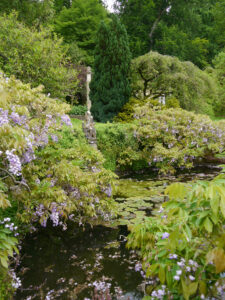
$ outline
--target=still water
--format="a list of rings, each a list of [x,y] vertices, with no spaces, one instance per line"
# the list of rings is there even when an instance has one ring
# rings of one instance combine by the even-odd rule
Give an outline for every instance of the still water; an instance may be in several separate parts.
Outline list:
[[[141,300],[144,295],[145,278],[143,273],[140,268],[140,263],[138,259],[138,255],[133,251],[129,251],[125,246],[128,232],[125,224],[119,222],[117,227],[112,228],[100,225],[92,227],[88,225],[84,228],[72,223],[68,224],[68,229],[65,231],[49,226],[46,228],[41,228],[32,234],[27,235],[22,244],[21,259],[17,272],[22,282],[22,286],[17,292],[14,299],[19,300],[66,299],[89,300],[87,299],[102,300],[122,299],[125,300]],[[139,199],[145,199],[145,205],[151,202],[151,197],[159,202],[162,192],[166,185],[174,181],[192,181],[198,179],[209,179],[217,175],[218,169],[199,169],[199,168],[188,173],[182,173],[176,177],[159,178],[141,175],[130,178],[121,179],[118,184],[118,201],[123,204],[123,212],[127,212],[125,208],[130,206],[143,211],[141,207],[134,206],[133,203],[138,203]],[[128,219],[127,214],[121,213],[122,222]],[[154,202],[151,207],[155,207]],[[136,193],[135,197],[131,197]],[[146,198],[149,194],[150,198]]]

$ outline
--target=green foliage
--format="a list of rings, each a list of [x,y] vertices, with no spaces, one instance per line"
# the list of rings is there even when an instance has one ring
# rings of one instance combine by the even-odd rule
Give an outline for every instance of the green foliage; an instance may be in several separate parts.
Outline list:
[[[202,68],[208,65],[208,54],[209,42],[207,39],[198,37],[194,38],[186,33],[180,30],[178,25],[173,25],[169,27],[165,24],[163,22],[160,26],[160,30],[163,34],[161,39],[156,39],[154,48],[160,53],[175,56],[184,61],[191,61],[196,65]]]
[[[213,31],[214,37],[220,48],[221,49],[225,47],[225,34],[224,30],[225,26],[225,1],[223,0],[218,0],[220,1],[216,1],[216,3],[214,7],[213,8],[214,22]]]
[[[44,0],[40,1],[34,0],[36,1],[24,0],[1,0],[0,5],[0,12],[9,14],[10,13],[14,10],[18,12],[18,16],[19,20],[29,26],[33,26],[40,27],[40,25],[45,25],[53,21],[54,13],[53,4],[54,0]]]
[[[218,81],[219,85],[219,95],[218,100],[216,104],[216,113],[221,116],[225,115],[225,78],[224,74],[225,66],[225,51],[223,51],[218,54],[213,61],[214,66],[215,68],[214,70],[215,76]]]
[[[66,50],[62,45],[62,40],[53,35],[51,30],[42,28],[40,31],[28,28],[17,20],[17,16],[15,14],[0,16],[0,38],[1,42],[0,47],[0,67],[8,76],[13,75],[27,83],[31,83],[32,87],[36,87],[43,84],[45,88],[44,93],[51,93],[51,97],[56,97],[63,98],[68,95],[73,97],[76,91],[78,85],[76,70],[69,66],[69,61],[66,55]]]
[[[165,194],[169,197],[169,201],[164,203],[162,208],[154,217],[146,218],[144,222],[138,223],[131,227],[131,233],[128,237],[128,242],[127,246],[135,249],[139,249],[143,260],[142,266],[146,273],[146,276],[151,278],[152,283],[147,290],[154,300],[157,294],[162,293],[160,299],[167,299],[172,296],[180,300],[182,295],[187,300],[193,296],[216,297],[220,298],[224,293],[224,276],[219,275],[225,271],[225,233],[224,229],[225,215],[225,177],[222,173],[210,182],[204,181],[198,182],[194,185],[179,183],[173,184],[166,189]],[[155,278],[158,277],[160,281],[160,287]]]
[[[66,43],[70,44],[75,42],[79,48],[83,50],[86,54],[85,62],[89,65],[93,63],[93,52],[95,44],[96,33],[100,22],[107,19],[107,12],[105,8],[100,4],[98,0],[74,0],[71,7],[64,7],[56,18],[54,27],[56,32],[60,34],[64,39]]]
[[[13,258],[13,254],[14,250],[17,254],[18,253],[18,249],[16,248],[17,240],[14,236],[13,238],[12,232],[7,228],[4,228],[1,224],[0,233],[0,246],[1,244],[0,251],[0,261],[1,265],[0,266],[0,271],[2,267],[6,269],[8,268],[8,262],[9,256]]]
[[[168,97],[170,98],[166,99],[166,108],[180,108],[180,104],[177,98],[173,97]]]
[[[70,112],[69,113],[69,114],[74,115],[85,115],[85,114],[87,111],[87,107],[82,105],[75,105],[77,106],[73,106]]]
[[[92,112],[95,119],[102,122],[111,121],[115,115],[119,112],[123,105],[128,101],[130,94],[130,86],[128,76],[130,65],[130,50],[129,50],[127,34],[124,26],[120,24],[119,20],[116,16],[112,16],[112,22],[107,26],[103,21],[101,24],[97,36],[97,42],[95,52],[94,72],[92,81],[90,86],[91,90],[90,96],[92,101]]]
[[[116,0],[117,10],[121,21],[125,26],[129,36],[131,52],[135,58],[151,50],[157,51],[166,55],[176,56],[182,60],[189,60],[195,64],[202,68],[208,65],[216,54],[224,47],[224,0],[207,0],[203,1],[197,0],[191,0],[187,1],[183,0],[150,0]]]
[[[133,96],[139,99],[151,98],[156,99],[160,96],[170,97],[174,97],[178,99],[181,107],[188,110],[192,110],[203,113],[208,111],[215,99],[217,99],[217,87],[215,81],[207,73],[202,71],[190,62],[182,62],[177,58],[160,54],[156,52],[150,52],[133,60],[131,65],[132,87],[132,92]]]
[[[136,109],[143,106],[147,103],[148,103],[154,107],[161,110],[168,108],[178,108],[180,107],[179,102],[175,97],[169,97],[166,101],[166,105],[161,104],[158,99],[139,99],[131,97],[128,102],[124,105],[122,109],[114,119],[115,122],[126,123],[133,122],[135,114]]]
[[[14,289],[11,284],[11,278],[8,273],[6,269],[5,271],[5,268],[1,268],[0,271],[0,299],[3,300],[10,300],[13,298],[9,298],[13,295]]]
[[[142,169],[146,167],[146,163],[142,159],[138,150],[138,144],[136,139],[134,138],[132,126],[129,124],[110,124],[96,124],[97,138],[98,149],[100,150],[106,160],[104,164],[104,167],[113,171],[118,170],[123,171],[127,169],[130,170],[137,170]]]
[[[144,100],[140,100],[133,97],[131,97],[127,103],[123,106],[121,112],[119,112],[117,116],[114,119],[115,122],[119,122],[126,123],[132,122],[134,118],[135,107],[138,106],[144,105],[145,103],[145,101]]]
[[[139,149],[141,149],[142,155],[150,164],[159,168],[161,172],[174,172],[174,167],[184,167],[191,168],[195,160],[209,156],[213,156],[217,153],[223,153],[225,146],[224,122],[220,121],[215,123],[206,116],[204,115],[199,115],[180,109],[173,109],[157,110],[153,108],[151,104],[147,104],[144,106],[137,108],[135,112],[136,122],[135,134],[139,142]]]

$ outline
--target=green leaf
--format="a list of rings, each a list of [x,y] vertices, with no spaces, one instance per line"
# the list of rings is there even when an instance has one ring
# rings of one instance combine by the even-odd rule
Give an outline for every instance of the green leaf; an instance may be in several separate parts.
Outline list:
[[[190,296],[195,294],[197,290],[198,286],[198,282],[194,282],[190,283],[191,284],[187,287],[189,288],[189,292]]]
[[[182,284],[183,295],[185,299],[185,300],[189,300],[190,295],[189,291],[189,287],[188,287],[183,279],[181,280]]]
[[[159,278],[161,283],[164,284],[165,282],[166,275],[165,274],[165,270],[163,266],[160,266],[158,274]]]
[[[211,233],[213,229],[213,225],[209,218],[207,217],[204,222],[203,224],[206,230],[210,233]]]
[[[207,286],[205,282],[204,281],[200,281],[199,284],[199,288],[200,294],[206,295],[207,291]]]
[[[8,266],[7,257],[0,257],[1,263],[4,268],[8,268]]]
[[[220,208],[222,213],[225,219],[225,199],[223,198],[221,198],[220,204]]]
[[[218,196],[216,196],[210,199],[210,205],[212,209],[212,211],[213,211],[215,215],[217,215],[220,201],[219,200]]]
[[[185,184],[181,183],[174,183],[167,187],[165,191],[165,195],[167,195],[171,198],[169,199],[184,199],[187,194],[188,190]]]

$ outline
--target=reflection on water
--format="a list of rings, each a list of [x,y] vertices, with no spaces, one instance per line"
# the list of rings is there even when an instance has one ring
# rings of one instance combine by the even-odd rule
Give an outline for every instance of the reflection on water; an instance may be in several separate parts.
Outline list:
[[[14,299],[19,300],[66,299],[73,299],[82,300],[86,299],[103,300],[119,299],[128,300],[138,300],[143,298],[145,281],[143,272],[141,270],[137,255],[134,251],[128,251],[125,247],[125,243],[127,232],[126,226],[122,226],[111,228],[100,226],[95,226],[92,228],[88,225],[85,230],[72,223],[68,225],[68,230],[63,232],[59,229],[48,226],[47,229],[40,228],[38,232],[28,235],[23,242],[21,254],[21,262],[18,268],[18,275],[22,281],[22,287],[17,292]],[[156,207],[162,199],[162,193],[166,185],[174,181],[191,181],[197,179],[209,179],[215,176],[219,169],[197,169],[185,174],[181,173],[175,177],[153,178],[149,176],[140,175],[133,178],[126,179],[122,179],[119,184],[118,193],[118,202],[121,208],[121,219],[117,224],[123,224],[122,220],[130,223],[130,215],[138,215],[136,210],[143,213],[143,207],[146,213],[151,207]],[[148,201],[152,201],[151,206]]]
[[[76,227],[70,226],[67,232],[61,232],[54,228],[41,229],[38,233],[26,237],[23,246],[22,253],[21,266],[19,271],[23,288],[17,292],[16,299],[92,299],[94,289],[97,289],[96,295],[104,294],[103,299],[105,299],[108,292],[113,295],[113,299],[142,299],[143,294],[139,285],[144,281],[140,273],[134,270],[137,263],[137,257],[134,251],[129,251],[125,248],[124,237],[127,233],[125,228],[113,229],[97,226],[92,229],[89,226],[85,231]]]

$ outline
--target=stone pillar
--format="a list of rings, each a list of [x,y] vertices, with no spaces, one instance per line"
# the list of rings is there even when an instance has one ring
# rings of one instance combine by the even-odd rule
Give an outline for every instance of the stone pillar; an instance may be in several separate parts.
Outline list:
[[[90,145],[96,149],[97,149],[96,130],[95,130],[93,118],[90,111],[91,107],[91,102],[89,94],[90,94],[90,90],[91,74],[91,68],[89,67],[87,67],[87,72],[86,87],[87,107],[87,111],[85,115],[85,119],[83,123],[82,124],[83,131],[87,140]]]
[[[91,104],[90,95],[89,97],[90,93],[90,88],[91,76],[92,78],[91,73],[91,67],[87,67],[87,75],[86,86],[86,90],[87,104],[87,108],[89,112],[91,108]]]

